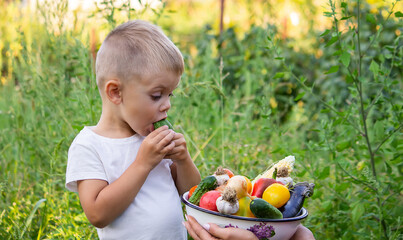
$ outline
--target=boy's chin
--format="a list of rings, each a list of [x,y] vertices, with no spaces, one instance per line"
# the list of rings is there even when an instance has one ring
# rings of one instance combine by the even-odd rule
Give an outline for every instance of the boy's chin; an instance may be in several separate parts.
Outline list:
[[[147,130],[139,132],[136,132],[137,134],[143,137],[145,137],[149,135],[152,131],[149,129],[147,129]]]

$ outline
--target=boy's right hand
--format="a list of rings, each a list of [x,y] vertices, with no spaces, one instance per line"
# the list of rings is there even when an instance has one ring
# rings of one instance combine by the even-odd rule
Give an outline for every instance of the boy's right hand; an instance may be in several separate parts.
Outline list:
[[[171,130],[165,125],[151,132],[144,140],[140,147],[136,160],[137,163],[147,167],[151,171],[155,166],[159,164],[166,154],[170,152],[175,146],[175,142],[172,141],[175,135],[175,131]]]

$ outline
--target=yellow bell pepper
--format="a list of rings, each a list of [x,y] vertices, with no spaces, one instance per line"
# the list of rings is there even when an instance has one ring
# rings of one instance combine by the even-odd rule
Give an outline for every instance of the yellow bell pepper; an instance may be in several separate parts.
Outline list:
[[[238,212],[235,213],[235,215],[244,217],[248,217],[255,218],[254,214],[251,212],[250,207],[250,202],[253,200],[250,197],[246,196],[244,197],[239,199],[239,208]]]

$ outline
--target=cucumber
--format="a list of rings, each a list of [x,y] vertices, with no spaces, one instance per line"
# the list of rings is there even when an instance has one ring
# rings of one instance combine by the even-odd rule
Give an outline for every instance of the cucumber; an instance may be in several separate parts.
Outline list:
[[[253,200],[252,200],[250,204],[250,209],[253,214],[258,218],[277,219],[282,219],[283,217],[282,213],[275,207],[266,201],[261,198],[257,198]]]
[[[189,197],[189,202],[190,202],[196,205],[199,205],[200,199],[204,193],[209,192],[207,191],[214,190],[217,186],[217,181],[216,177],[212,176],[207,176],[200,182],[190,198]]]
[[[154,128],[156,129],[162,126],[166,125],[170,128],[168,129],[172,129],[173,131],[173,127],[171,123],[166,119],[163,119],[159,121],[154,123]]]

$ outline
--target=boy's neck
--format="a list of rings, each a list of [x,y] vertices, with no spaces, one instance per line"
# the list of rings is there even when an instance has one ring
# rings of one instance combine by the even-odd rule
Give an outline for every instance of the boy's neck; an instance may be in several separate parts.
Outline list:
[[[135,132],[125,123],[121,121],[117,115],[113,114],[108,114],[103,111],[101,115],[100,119],[96,126],[92,129],[96,134],[106,137],[111,138],[125,138],[133,136],[133,135],[137,133]]]

